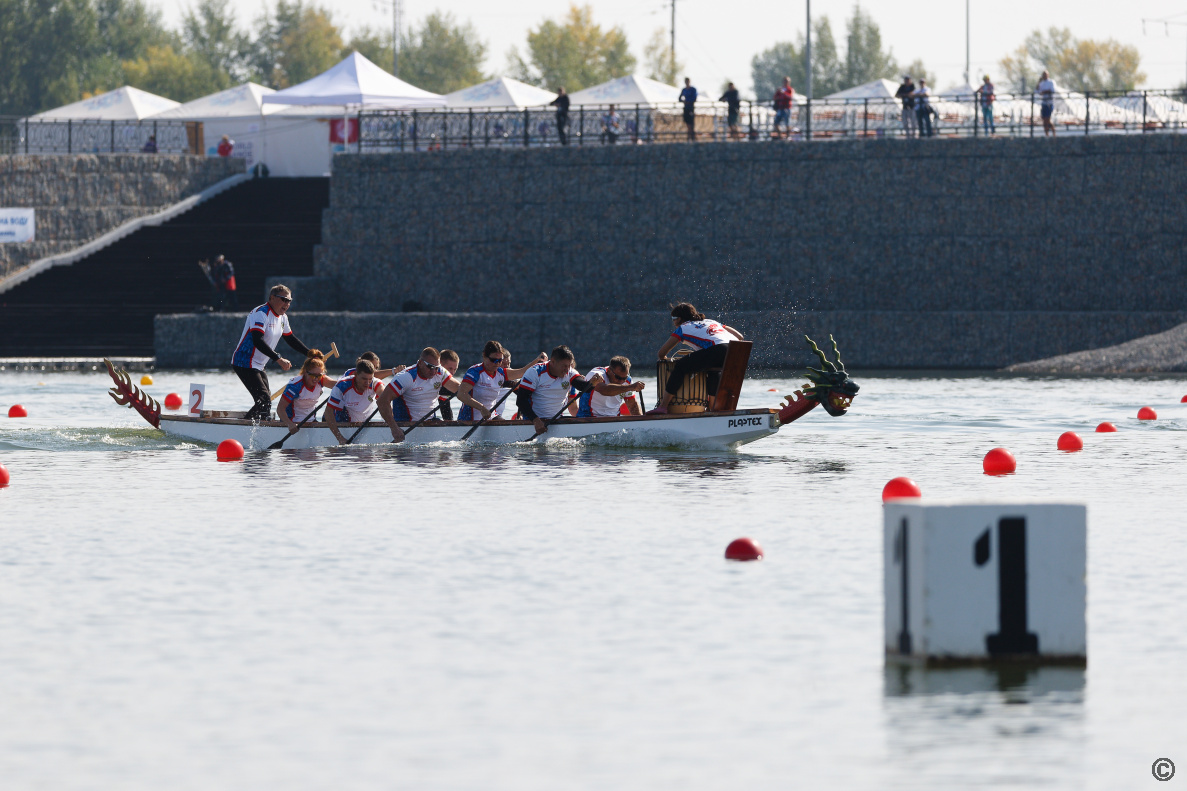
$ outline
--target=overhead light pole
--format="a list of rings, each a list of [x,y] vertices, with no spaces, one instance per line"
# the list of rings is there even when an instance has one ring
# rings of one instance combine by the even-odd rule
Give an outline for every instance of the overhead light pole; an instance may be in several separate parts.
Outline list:
[[[810,0],[806,0],[806,35],[805,58],[806,80],[806,139],[811,140],[811,125],[812,117],[811,106],[813,93],[811,36],[812,38]]]
[[[970,0],[966,0],[966,58],[964,76],[966,85],[972,86],[970,77],[971,73],[970,62]]]
[[[392,0],[393,16],[393,76],[398,76],[399,48],[399,24],[400,0]]]

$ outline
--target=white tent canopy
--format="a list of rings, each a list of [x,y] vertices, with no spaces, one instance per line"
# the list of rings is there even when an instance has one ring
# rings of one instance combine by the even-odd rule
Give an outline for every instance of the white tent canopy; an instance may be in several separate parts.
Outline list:
[[[570,95],[570,105],[598,105],[615,104],[656,106],[679,102],[680,89],[645,77],[631,75],[613,80],[578,91]]]
[[[1187,124],[1187,104],[1164,95],[1145,95],[1145,107],[1143,107],[1143,93],[1139,91],[1131,91],[1126,96],[1113,98],[1108,100],[1111,104],[1131,112],[1136,116],[1144,116],[1147,122],[1181,125]]]
[[[877,79],[867,83],[849,88],[826,96],[825,99],[893,99],[900,84],[887,79]]]
[[[204,121],[217,118],[236,118],[257,117],[265,113],[272,113],[282,108],[278,105],[265,107],[262,102],[264,96],[276,92],[272,89],[255,83],[248,82],[241,85],[190,101],[157,114],[154,118],[159,119],[200,120]]]
[[[494,108],[511,107],[524,108],[548,105],[556,98],[556,94],[508,77],[497,77],[488,81],[443,96],[450,108]]]
[[[179,106],[178,102],[129,86],[126,86],[77,102],[31,116],[32,119],[41,120],[69,119],[74,120],[126,120],[137,121]]]
[[[401,109],[444,107],[446,103],[444,97],[413,86],[391,75],[355,51],[329,70],[300,84],[263,96],[263,104],[314,106],[333,105],[351,107],[367,107]]]

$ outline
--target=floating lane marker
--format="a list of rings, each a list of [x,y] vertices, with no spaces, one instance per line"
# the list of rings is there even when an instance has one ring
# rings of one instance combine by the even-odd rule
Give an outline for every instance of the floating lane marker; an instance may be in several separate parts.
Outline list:
[[[908,498],[918,498],[922,497],[922,492],[919,486],[911,479],[907,477],[896,477],[888,482],[884,487],[882,491],[882,501],[885,503],[890,500]]]
[[[1082,450],[1084,446],[1082,439],[1076,432],[1068,431],[1061,434],[1057,442],[1057,446],[1060,451],[1069,452],[1076,452]]]
[[[19,404],[15,404],[10,407],[8,411],[8,418],[21,418],[28,417],[27,409]]]
[[[983,469],[986,475],[1001,476],[1015,473],[1017,465],[1016,459],[1011,452],[1004,448],[994,448],[987,453],[983,460]]]
[[[1144,407],[1140,408],[1137,414],[1138,419],[1142,421],[1152,421],[1157,419],[1157,414],[1155,410],[1145,405]]]
[[[218,461],[232,461],[244,459],[244,450],[241,444],[237,441],[233,439],[226,439],[219,444],[217,450],[217,457]]]
[[[176,410],[182,408],[182,399],[178,393],[169,393],[164,400],[165,407],[172,410]]]
[[[752,539],[744,537],[736,539],[729,544],[725,552],[725,558],[729,560],[740,561],[752,561],[761,560],[764,556],[763,549]]]
[[[1099,424],[1098,425],[1095,430],[1098,433],[1112,433],[1117,432],[1117,429],[1113,423],[1106,421]]]
[[[8,487],[10,480],[10,475],[6,467],[2,464],[0,464],[0,488]]]

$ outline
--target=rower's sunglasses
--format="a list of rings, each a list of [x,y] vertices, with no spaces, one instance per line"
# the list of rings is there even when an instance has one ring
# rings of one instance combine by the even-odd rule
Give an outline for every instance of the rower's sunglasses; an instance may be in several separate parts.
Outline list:
[[[276,295],[276,298],[287,304],[291,304],[293,298]]]
[[[500,356],[488,356],[487,359],[492,362],[497,363],[501,363],[504,358]]]
[[[625,381],[629,378],[629,374],[623,375],[618,374],[612,370],[608,372],[610,378],[617,382]]]

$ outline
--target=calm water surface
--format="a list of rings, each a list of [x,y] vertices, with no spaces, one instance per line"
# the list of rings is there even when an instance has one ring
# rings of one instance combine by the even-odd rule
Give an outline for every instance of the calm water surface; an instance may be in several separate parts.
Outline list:
[[[0,405],[23,402],[33,417],[0,421],[0,456],[14,480],[0,495],[0,772],[4,789],[673,789],[1042,787],[1120,789],[1152,784],[1151,763],[1168,756],[1187,772],[1187,403],[1187,380],[857,377],[863,388],[850,415],[834,420],[818,409],[776,436],[730,453],[559,444],[515,449],[459,445],[253,453],[242,463],[217,463],[211,447],[170,442],[105,396],[105,374],[0,374]],[[1089,506],[1089,668],[1013,673],[887,670],[882,653],[881,486],[905,473],[935,499],[1081,501]],[[247,401],[233,375],[164,371],[149,390],[159,397],[205,380],[210,405],[241,408]],[[772,406],[801,379],[782,377],[750,381],[742,406]],[[981,475],[980,456],[997,444],[1012,449],[1019,473],[1003,479]],[[738,535],[753,535],[768,552],[762,563],[727,564],[721,552]],[[1061,455],[1054,440],[1068,428],[1082,433],[1085,452]],[[1134,415],[1143,404],[1159,410],[1156,424],[1139,424]],[[1106,418],[1120,427],[1114,436],[1091,433]]]

